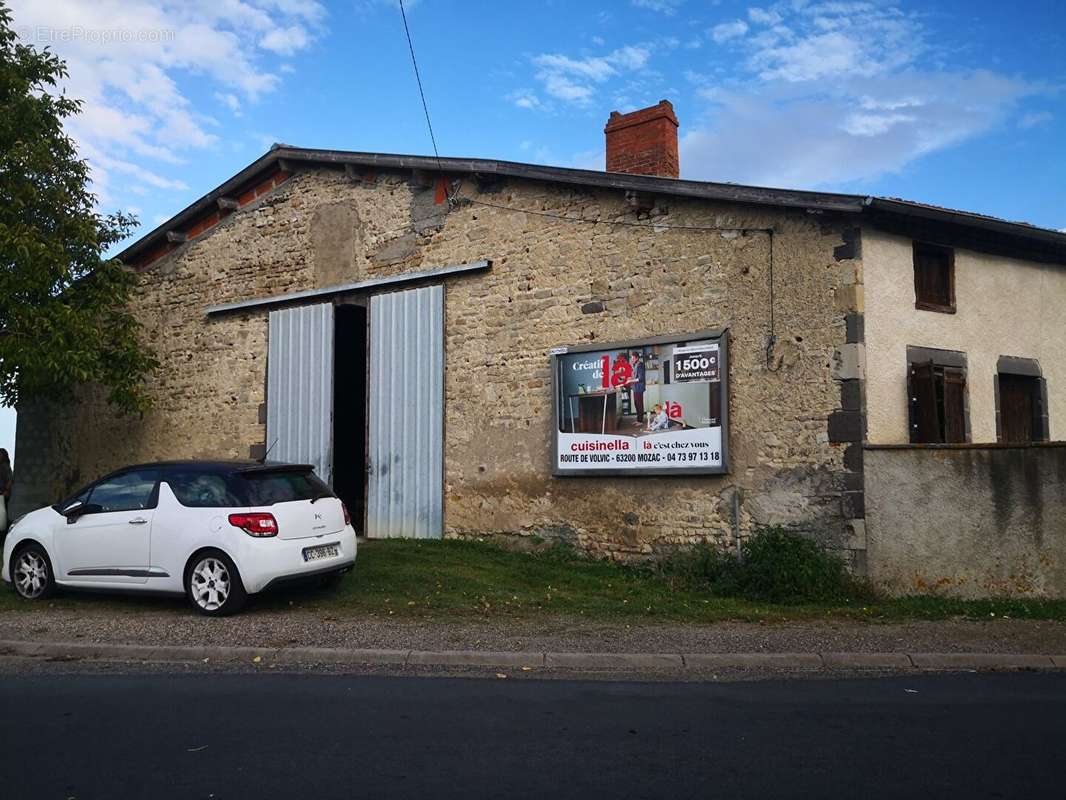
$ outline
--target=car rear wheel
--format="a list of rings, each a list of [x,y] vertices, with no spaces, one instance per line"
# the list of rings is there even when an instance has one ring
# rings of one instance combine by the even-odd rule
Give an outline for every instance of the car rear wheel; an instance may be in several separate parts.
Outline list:
[[[209,616],[222,616],[234,613],[244,605],[247,596],[237,568],[229,557],[220,551],[211,550],[199,553],[191,560],[186,572],[186,593],[194,608],[202,614]]]
[[[39,600],[50,596],[56,587],[50,562],[46,553],[40,545],[32,544],[21,548],[13,555],[11,575],[14,588],[19,596],[28,600]]]

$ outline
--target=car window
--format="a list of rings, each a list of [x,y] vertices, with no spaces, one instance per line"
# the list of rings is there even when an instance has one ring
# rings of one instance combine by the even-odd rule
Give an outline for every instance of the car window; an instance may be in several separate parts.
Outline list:
[[[225,475],[216,473],[208,473],[190,470],[167,472],[164,478],[180,504],[187,507],[237,507],[246,505],[234,490],[232,479]]]
[[[157,475],[157,470],[133,470],[104,480],[94,486],[89,496],[88,503],[92,506],[99,506],[101,512],[111,512],[144,509],[154,506],[154,492]]]
[[[335,496],[329,487],[311,472],[281,471],[277,472],[247,473],[242,475],[248,489],[249,504],[253,506],[271,505],[277,503],[312,499]]]

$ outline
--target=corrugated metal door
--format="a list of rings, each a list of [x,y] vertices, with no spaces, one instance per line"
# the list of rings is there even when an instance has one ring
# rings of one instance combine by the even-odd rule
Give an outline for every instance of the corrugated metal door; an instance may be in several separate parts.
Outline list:
[[[370,309],[369,446],[367,510],[367,534],[374,538],[438,538],[442,537],[443,431],[443,369],[444,365],[443,286],[435,286],[372,296]]]
[[[327,483],[332,481],[332,453],[334,310],[332,304],[317,304],[270,312],[268,333],[267,440],[270,460],[314,464],[316,473]]]

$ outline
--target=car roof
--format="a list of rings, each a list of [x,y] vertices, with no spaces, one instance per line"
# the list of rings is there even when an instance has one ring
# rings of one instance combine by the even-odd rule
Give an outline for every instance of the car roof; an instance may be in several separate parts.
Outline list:
[[[213,459],[185,459],[183,460],[168,460],[135,464],[114,471],[110,474],[141,469],[158,469],[167,470],[190,469],[208,472],[246,472],[288,470],[313,470],[313,465],[278,461],[235,460]]]

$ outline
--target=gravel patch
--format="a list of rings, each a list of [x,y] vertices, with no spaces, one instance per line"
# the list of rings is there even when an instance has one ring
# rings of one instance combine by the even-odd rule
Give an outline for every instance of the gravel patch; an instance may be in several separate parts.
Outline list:
[[[106,609],[66,609],[45,607],[39,610],[0,612],[0,639],[102,642],[159,645],[212,645],[275,648],[293,646],[372,649],[662,653],[867,652],[1066,653],[1066,622],[1000,619],[984,621],[924,621],[889,623],[843,621],[762,623],[726,622],[711,624],[644,623],[636,624],[595,622],[555,616],[538,619],[463,619],[406,620],[377,616],[348,616],[331,612],[302,610],[252,610],[234,617],[215,619],[201,617],[179,606],[119,613]]]

